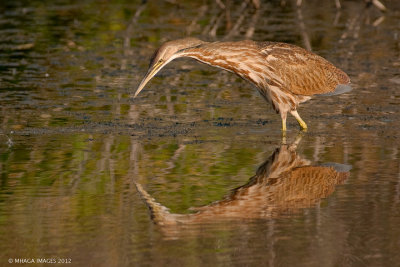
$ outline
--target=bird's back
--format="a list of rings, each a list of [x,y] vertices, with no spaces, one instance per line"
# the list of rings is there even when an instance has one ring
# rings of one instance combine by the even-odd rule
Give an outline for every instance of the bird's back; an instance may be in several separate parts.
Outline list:
[[[283,90],[287,90],[294,94],[310,96],[316,94],[321,94],[335,91],[338,85],[351,83],[346,73],[336,67],[325,59],[309,51],[297,46],[284,43],[279,43],[267,42],[259,44],[260,51],[265,57],[267,67],[273,76],[277,76],[281,79]]]
[[[323,58],[298,46],[284,43],[272,42],[257,42],[249,40],[235,42],[222,42],[206,43],[199,46],[188,51],[193,57],[205,63],[222,68],[235,73],[242,77],[255,83],[258,87],[262,87],[270,85],[276,86],[282,90],[298,95],[310,96],[316,94],[332,93],[339,84],[348,84],[350,81],[349,77],[342,71]]]

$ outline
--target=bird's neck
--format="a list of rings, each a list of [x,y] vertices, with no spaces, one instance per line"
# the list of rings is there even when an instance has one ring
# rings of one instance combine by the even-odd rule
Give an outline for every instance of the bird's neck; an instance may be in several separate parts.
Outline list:
[[[195,59],[203,63],[216,67],[223,69],[236,74],[240,77],[255,84],[260,87],[264,87],[264,82],[263,73],[261,68],[257,68],[257,66],[253,66],[253,62],[249,61],[243,60],[243,56],[239,53],[234,53],[235,51],[231,53],[221,53],[217,54],[206,50],[202,50],[195,48],[191,49],[188,49],[180,56],[185,57],[190,57]]]
[[[233,62],[226,57],[222,55],[217,55],[213,53],[205,51],[203,51],[197,48],[192,48],[194,49],[188,49],[183,53],[182,53],[181,57],[188,57],[193,58],[203,63],[216,67],[226,70],[230,72],[235,72],[235,67],[238,63]]]

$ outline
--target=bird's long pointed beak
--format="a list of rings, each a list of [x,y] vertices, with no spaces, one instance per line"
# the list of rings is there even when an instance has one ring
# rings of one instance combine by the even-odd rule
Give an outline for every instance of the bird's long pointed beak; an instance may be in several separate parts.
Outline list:
[[[135,93],[134,98],[139,94],[151,78],[155,76],[155,75],[165,64],[162,63],[164,62],[158,62],[149,68],[149,69],[147,73],[141,82]]]

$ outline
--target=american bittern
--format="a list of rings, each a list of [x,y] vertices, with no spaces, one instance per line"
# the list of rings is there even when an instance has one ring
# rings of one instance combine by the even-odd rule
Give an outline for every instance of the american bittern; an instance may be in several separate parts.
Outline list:
[[[286,130],[287,111],[291,113],[297,120],[303,130],[307,129],[306,123],[302,120],[297,111],[298,105],[310,99],[314,95],[320,94],[325,95],[334,95],[343,93],[351,90],[349,77],[342,71],[323,58],[302,48],[290,44],[274,42],[257,42],[249,40],[234,42],[205,42],[195,38],[186,38],[164,43],[154,54],[150,62],[149,70],[141,82],[134,96],[136,97],[152,77],[167,64],[174,59],[182,57],[190,57],[209,65],[214,66],[235,73],[242,78],[256,85],[261,94],[272,106],[275,111],[281,115],[283,134]]]

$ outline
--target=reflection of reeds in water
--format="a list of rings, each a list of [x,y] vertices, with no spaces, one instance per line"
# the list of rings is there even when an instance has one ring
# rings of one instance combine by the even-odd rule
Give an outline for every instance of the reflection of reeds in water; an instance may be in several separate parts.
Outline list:
[[[152,218],[155,224],[164,225],[187,225],[208,223],[218,221],[244,219],[258,219],[275,217],[298,211],[303,208],[311,207],[334,192],[335,186],[344,182],[349,175],[347,166],[339,164],[332,166],[311,166],[309,161],[300,157],[295,150],[295,145],[290,146],[282,145],[261,165],[254,176],[244,185],[235,189],[224,199],[202,207],[192,208],[196,213],[183,215],[170,213],[167,208],[156,202],[143,188],[140,184],[136,184],[138,191],[150,210]]]

